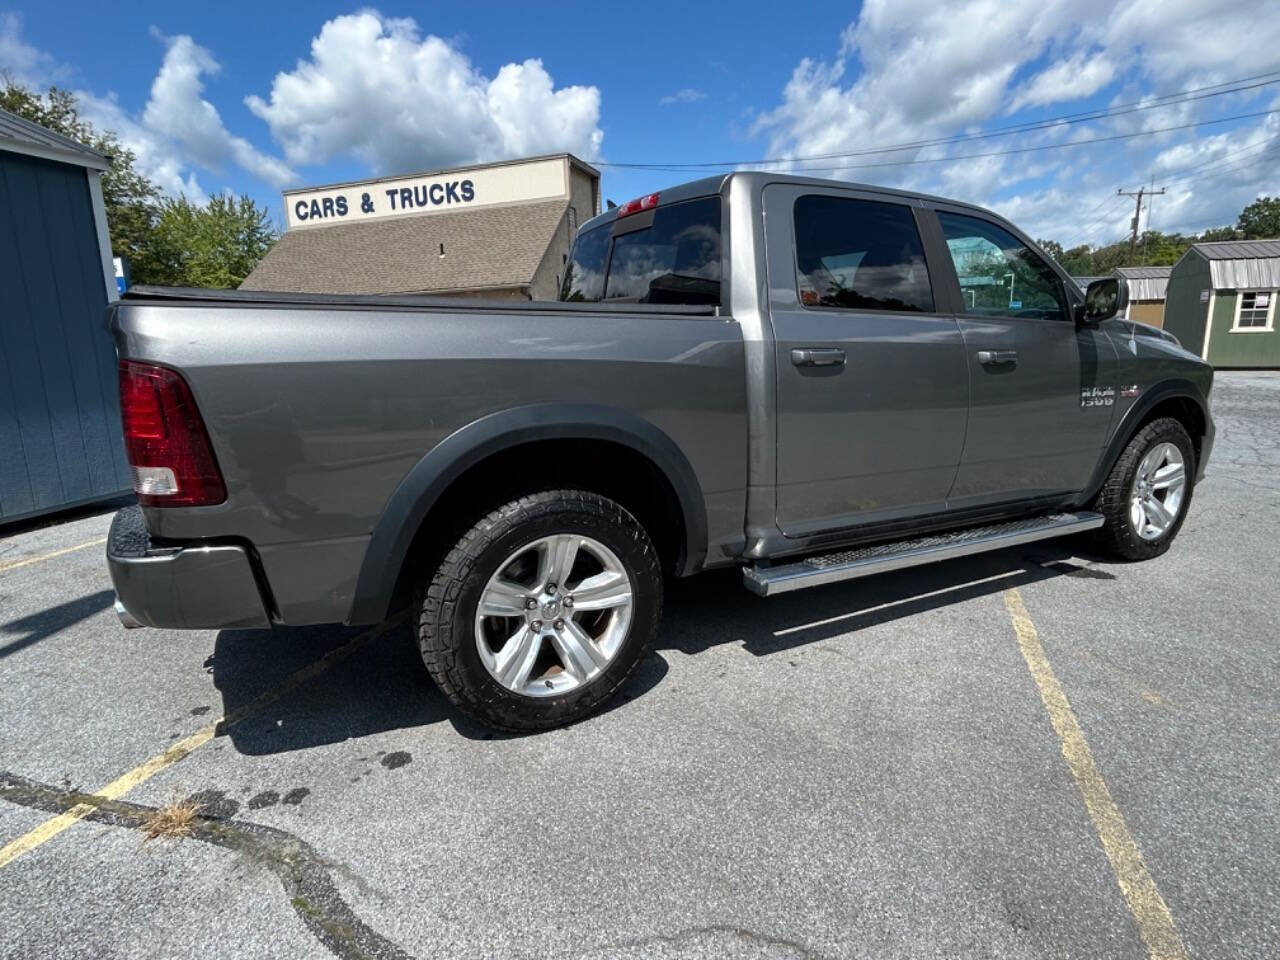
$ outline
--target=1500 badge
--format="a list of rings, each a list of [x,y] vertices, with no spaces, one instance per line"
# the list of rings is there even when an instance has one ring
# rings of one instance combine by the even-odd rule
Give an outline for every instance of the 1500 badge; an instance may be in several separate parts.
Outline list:
[[[1110,386],[1106,387],[1095,387],[1081,388],[1080,404],[1081,408],[1107,406],[1113,406],[1115,397],[1115,388]]]

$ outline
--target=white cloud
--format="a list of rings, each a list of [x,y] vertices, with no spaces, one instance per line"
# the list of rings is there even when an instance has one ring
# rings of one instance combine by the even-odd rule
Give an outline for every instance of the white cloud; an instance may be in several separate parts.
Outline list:
[[[75,93],[82,116],[100,130],[113,130],[124,146],[134,152],[138,171],[154,182],[163,193],[172,197],[183,195],[198,203],[207,203],[207,195],[199,183],[196,174],[170,140],[136,120],[120,105],[113,94],[102,97],[81,89]]]
[[[1090,96],[1110,83],[1115,74],[1115,66],[1107,56],[1100,54],[1087,58],[1083,52],[1068,59],[1059,61],[1036,75],[1014,99],[1007,111],[1011,113],[1028,106],[1042,105],[1074,100]]]
[[[220,175],[233,165],[278,188],[298,179],[286,163],[255,148],[248,140],[228,132],[217,109],[203,95],[203,76],[216,74],[220,67],[209,51],[197,44],[187,35],[164,39],[166,51],[143,111],[135,115],[123,107],[114,93],[101,94],[83,89],[73,90],[82,116],[100,130],[114,132],[124,146],[136,153],[138,170],[169,196],[184,195],[200,203],[208,198],[197,177],[196,168]],[[0,69],[8,70],[19,82],[35,86],[67,76],[67,69],[59,67],[51,56],[22,41],[21,22],[16,15],[0,14]]]
[[[0,73],[23,85],[40,88],[66,77],[69,71],[65,66],[57,63],[52,56],[22,41],[22,17],[16,13],[0,12]]]
[[[1280,18],[1258,17],[1256,2],[1234,0],[1210,5],[1198,0],[1053,0],[1013,5],[995,0],[869,0],[841,36],[830,59],[804,58],[795,68],[774,107],[757,115],[752,132],[765,138],[764,156],[788,158],[841,154],[980,131],[1008,123],[1006,115],[1109,93],[1111,103],[1134,102],[1280,67]],[[835,157],[783,166],[937,192],[990,205],[1020,221],[1030,233],[1067,240],[1089,230],[1105,241],[1133,212],[1107,206],[1118,186],[1135,187],[1152,175],[1186,175],[1187,167],[1157,158],[1175,145],[1212,139],[1227,128],[1176,131],[1099,145],[987,158],[968,155],[1159,129],[1227,114],[1260,111],[1259,91],[1138,112],[1100,122],[1022,132],[1016,136],[912,148],[888,154]],[[1229,223],[1252,194],[1276,190],[1278,164],[1242,163],[1223,171],[1206,169],[1158,201],[1155,226],[1190,229],[1196,220]],[[1221,133],[1228,145],[1252,144],[1274,124],[1274,116]],[[887,161],[938,160],[943,162],[884,166]]]
[[[189,161],[205,168],[218,171],[233,163],[257,178],[278,188],[297,181],[297,175],[283,162],[254,148],[246,139],[232,134],[225,127],[217,109],[201,95],[203,91],[202,74],[216,74],[220,68],[208,50],[196,44],[190,36],[182,35],[166,39],[167,49],[162,65],[152,85],[149,99],[141,118],[145,128],[177,143]]]
[[[276,74],[268,101],[253,95],[244,100],[251,111],[265,121],[293,164],[319,164],[341,156],[357,156],[377,172],[402,171],[566,150],[592,160],[599,155],[603,134],[599,127],[600,93],[595,86],[556,87],[539,59],[504,65],[493,79],[486,78],[461,51],[437,36],[422,37],[414,20],[385,17],[373,10],[327,20],[311,44],[310,59],[300,60],[292,71]]]
[[[672,94],[664,96],[659,101],[660,105],[667,105],[696,102],[707,98],[707,93],[703,91],[693,88],[683,88]]]

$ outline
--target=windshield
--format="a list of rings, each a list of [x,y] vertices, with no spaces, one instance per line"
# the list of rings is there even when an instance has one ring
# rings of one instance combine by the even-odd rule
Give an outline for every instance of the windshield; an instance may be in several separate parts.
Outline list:
[[[721,203],[718,195],[657,208],[650,216],[636,215],[636,220],[616,220],[579,235],[567,265],[560,300],[596,302],[602,300],[660,304],[718,305],[720,301],[721,256]]]

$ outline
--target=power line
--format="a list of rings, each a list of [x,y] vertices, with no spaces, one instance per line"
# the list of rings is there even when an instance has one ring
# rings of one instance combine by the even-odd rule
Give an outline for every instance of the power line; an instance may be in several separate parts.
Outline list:
[[[830,167],[799,167],[787,172],[800,174],[914,165],[933,163],[945,163],[961,160],[1014,155],[1047,150],[1059,149],[1152,136],[1158,134],[1268,116],[1280,113],[1280,109],[1273,109],[1147,130],[1052,144],[1045,144],[999,151],[992,151],[933,158],[917,158],[895,161],[852,164]],[[686,168],[655,168],[672,172],[678,172]]]
[[[1115,105],[1106,109],[1081,112],[1001,127],[991,131],[907,142],[862,150],[767,159],[710,161],[690,163],[632,162],[615,162],[597,161],[596,166],[617,168],[671,171],[742,166],[754,166],[797,163],[820,160],[876,155],[926,147],[981,140],[1099,120],[1241,92],[1280,83],[1280,70],[1231,81],[1195,88],[1146,100]]]

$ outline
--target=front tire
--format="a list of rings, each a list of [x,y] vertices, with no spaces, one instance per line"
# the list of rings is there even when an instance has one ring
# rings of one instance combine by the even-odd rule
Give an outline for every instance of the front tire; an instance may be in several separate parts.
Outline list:
[[[662,607],[662,577],[658,556],[646,531],[628,511],[612,500],[581,490],[557,490],[526,496],[497,508],[466,532],[441,563],[420,601],[418,628],[419,647],[426,667],[440,689],[456,706],[486,725],[513,732],[547,729],[573,722],[598,710],[627,679],[656,633]]]
[[[1098,497],[1096,508],[1107,520],[1099,532],[1103,547],[1125,560],[1144,560],[1158,556],[1167,551],[1180,529],[1189,509],[1195,472],[1195,451],[1190,437],[1180,422],[1172,418],[1160,418],[1146,425],[1132,438],[1115,465]]]

